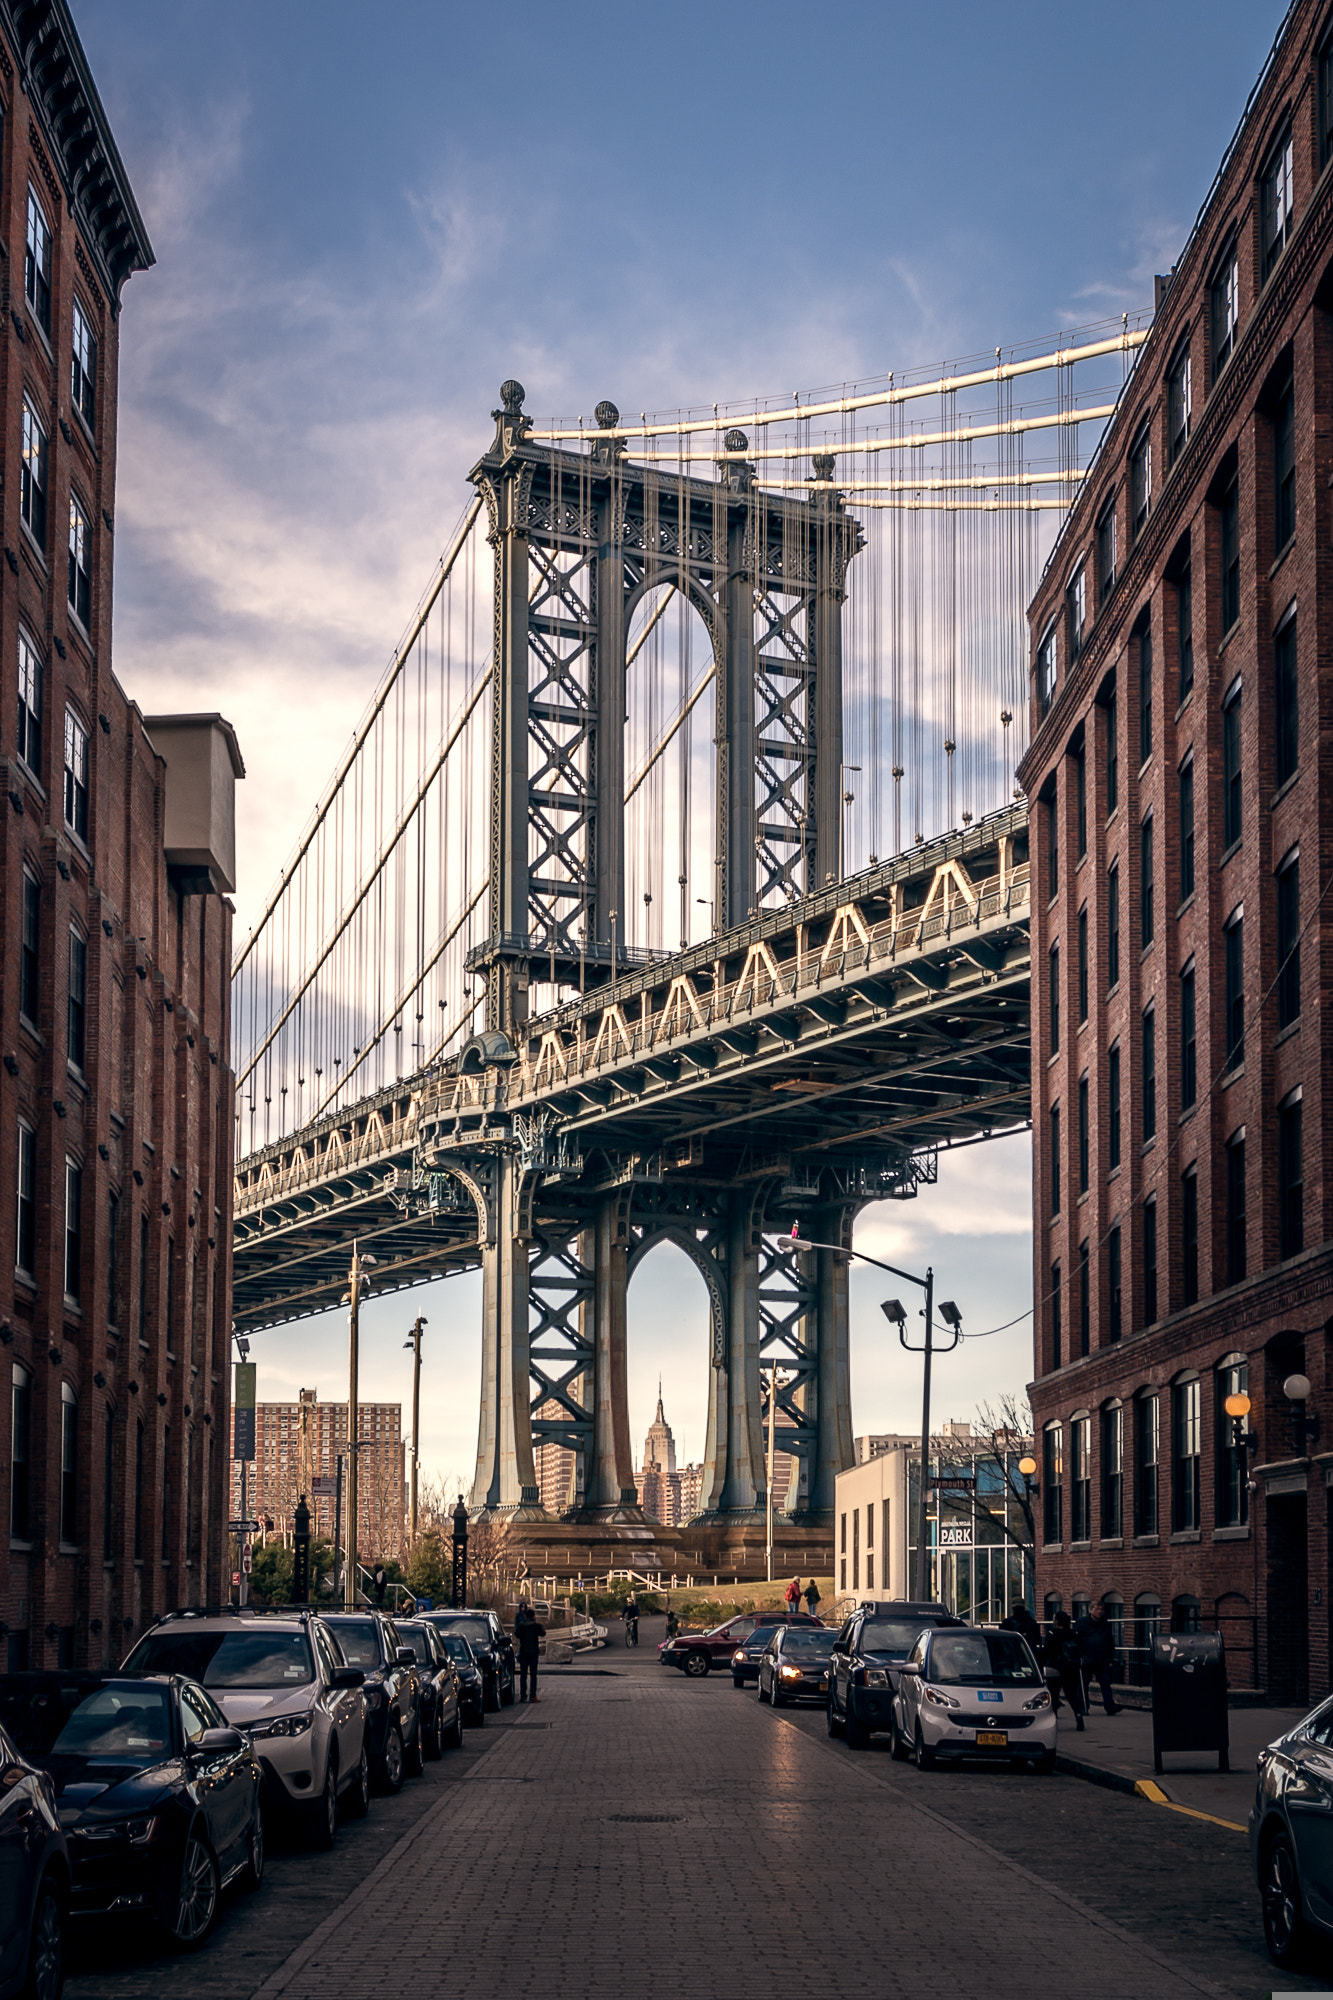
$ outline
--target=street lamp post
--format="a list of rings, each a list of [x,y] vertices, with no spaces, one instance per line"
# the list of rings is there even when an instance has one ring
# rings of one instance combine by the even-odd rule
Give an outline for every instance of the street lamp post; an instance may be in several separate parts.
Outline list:
[[[452,1561],[451,1592],[452,1606],[455,1610],[464,1608],[466,1596],[468,1513],[460,1493],[452,1518]]]
[[[354,1609],[356,1598],[356,1575],[358,1556],[358,1457],[359,1431],[359,1313],[362,1300],[370,1295],[363,1276],[364,1270],[378,1261],[371,1254],[362,1255],[354,1240],[348,1291],[341,1302],[349,1306],[349,1391],[347,1417],[347,1441],[349,1452],[346,1595],[345,1604]]]
[[[413,1325],[410,1338],[403,1346],[414,1350],[412,1437],[412,1459],[410,1501],[410,1548],[414,1550],[417,1542],[418,1521],[419,1435],[419,1407],[421,1364],[421,1346],[422,1330],[428,1322],[419,1314]]]
[[[776,1400],[779,1387],[778,1367],[776,1363],[770,1366],[768,1382],[766,1547],[766,1580],[773,1582],[774,1532],[774,1496],[773,1485],[774,1473]]]

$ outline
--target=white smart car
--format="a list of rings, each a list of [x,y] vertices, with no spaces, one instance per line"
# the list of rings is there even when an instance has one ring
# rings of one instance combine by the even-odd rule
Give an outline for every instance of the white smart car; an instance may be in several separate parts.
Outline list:
[[[923,1630],[901,1670],[894,1710],[892,1752],[900,1760],[914,1755],[919,1770],[932,1769],[940,1758],[1029,1761],[1042,1773],[1053,1771],[1056,1753],[1056,1722],[1051,1697],[1031,1650],[1020,1633],[954,1626]]]

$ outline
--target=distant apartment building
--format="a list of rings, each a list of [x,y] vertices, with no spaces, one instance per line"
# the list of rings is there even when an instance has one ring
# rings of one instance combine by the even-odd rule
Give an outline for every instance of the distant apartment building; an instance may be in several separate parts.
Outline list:
[[[343,1503],[345,1523],[347,1499],[347,1403],[319,1403],[317,1390],[300,1390],[297,1402],[259,1403],[256,1409],[256,1458],[247,1469],[247,1518],[260,1520],[266,1533],[290,1536],[297,1501],[304,1495],[311,1510],[312,1534],[332,1541],[336,1500],[333,1493],[314,1495],[314,1479],[336,1481],[338,1455],[343,1454]],[[407,1493],[401,1404],[361,1402],[359,1412],[358,1548],[362,1560],[399,1556],[404,1550]],[[241,1519],[241,1464],[231,1460],[231,1518]]]

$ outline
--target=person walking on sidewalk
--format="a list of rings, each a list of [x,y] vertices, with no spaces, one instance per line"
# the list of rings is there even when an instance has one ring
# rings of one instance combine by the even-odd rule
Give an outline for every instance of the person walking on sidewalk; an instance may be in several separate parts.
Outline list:
[[[1055,1709],[1058,1714],[1062,1693],[1074,1714],[1077,1730],[1083,1732],[1085,1710],[1080,1663],[1080,1648],[1069,1614],[1062,1611],[1054,1615],[1049,1628],[1043,1650],[1045,1678],[1050,1688]]]
[[[1020,1602],[1012,1610],[1007,1618],[1001,1622],[1003,1626],[1020,1634],[1027,1642],[1036,1660],[1041,1661],[1043,1646],[1041,1631],[1037,1622],[1024,1603]]]
[[[798,1575],[790,1581],[785,1594],[785,1598],[788,1614],[794,1616],[799,1614],[801,1598],[801,1588]]]
[[[539,1642],[546,1628],[539,1623],[531,1606],[526,1598],[519,1603],[514,1622],[514,1633],[520,1673],[520,1701],[537,1703],[539,1699],[537,1690]]]
[[[1111,1675],[1115,1657],[1114,1633],[1107,1617],[1105,1604],[1099,1602],[1091,1607],[1089,1612],[1080,1618],[1075,1629],[1079,1647],[1080,1667],[1085,1706],[1090,1706],[1089,1695],[1091,1679],[1096,1678],[1102,1697],[1105,1713],[1110,1716],[1120,1713],[1120,1705],[1115,1702],[1112,1690]]]
[[[818,1606],[821,1600],[817,1585],[816,1580],[812,1577],[803,1594],[806,1602],[809,1615],[813,1617],[818,1617]]]

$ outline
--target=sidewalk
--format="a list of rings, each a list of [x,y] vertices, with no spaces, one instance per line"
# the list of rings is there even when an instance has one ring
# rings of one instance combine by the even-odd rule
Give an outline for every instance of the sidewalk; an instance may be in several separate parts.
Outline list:
[[[1256,1756],[1261,1749],[1292,1727],[1307,1710],[1282,1708],[1240,1708],[1229,1711],[1230,1773],[1219,1773],[1215,1753],[1164,1753],[1162,1775],[1154,1774],[1151,1711],[1125,1708],[1110,1718],[1098,1706],[1089,1713],[1084,1733],[1077,1732],[1067,1706],[1060,1710],[1058,1768],[1067,1773],[1203,1813],[1243,1830],[1254,1795]]]

